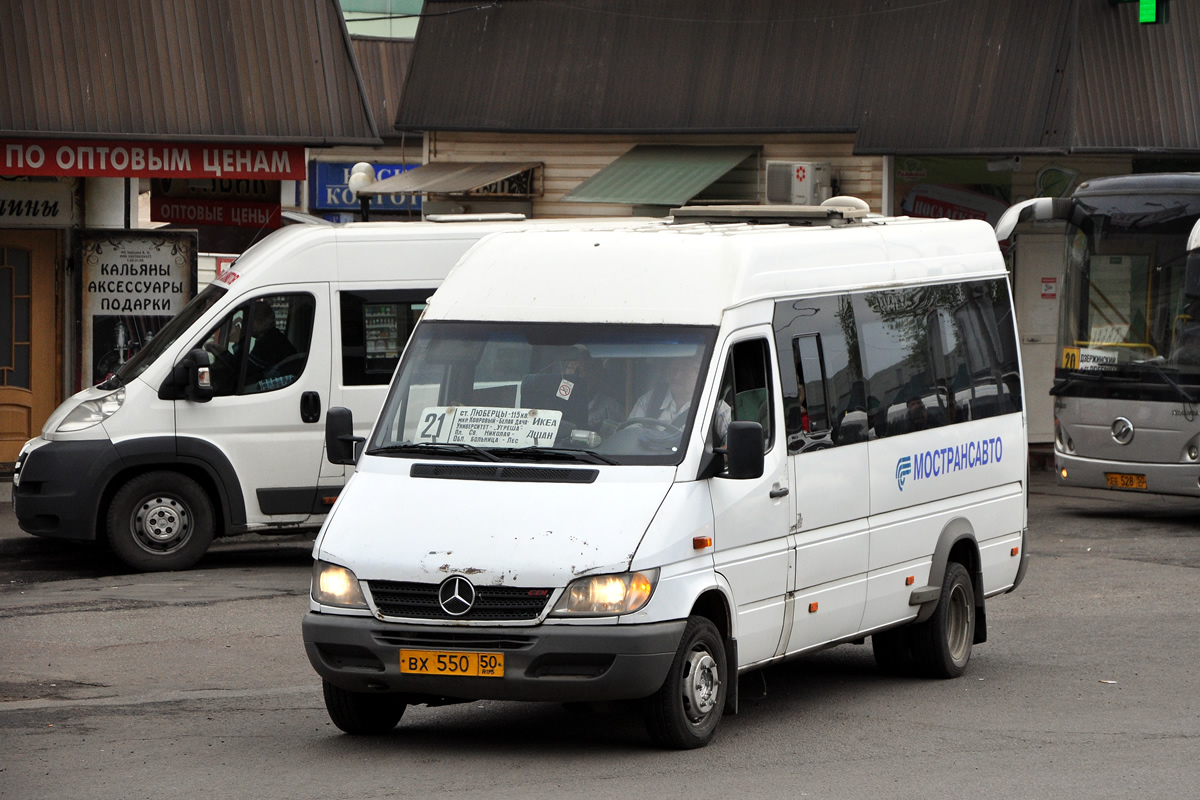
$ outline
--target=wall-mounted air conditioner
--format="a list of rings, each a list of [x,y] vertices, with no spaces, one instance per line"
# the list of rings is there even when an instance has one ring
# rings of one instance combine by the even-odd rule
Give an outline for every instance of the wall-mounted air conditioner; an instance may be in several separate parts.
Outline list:
[[[766,165],[766,202],[803,205],[818,205],[824,200],[832,196],[832,172],[829,163],[768,161]]]

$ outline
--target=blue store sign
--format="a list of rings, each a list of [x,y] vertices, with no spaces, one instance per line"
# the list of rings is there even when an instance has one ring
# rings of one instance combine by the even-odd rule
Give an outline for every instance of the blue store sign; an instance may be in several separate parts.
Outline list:
[[[309,162],[310,210],[358,211],[359,203],[350,191],[347,184],[351,170],[355,162]],[[421,209],[421,196],[417,194],[393,194],[371,198],[371,210],[384,212],[417,210]],[[378,180],[396,175],[420,165],[384,164],[374,164]]]

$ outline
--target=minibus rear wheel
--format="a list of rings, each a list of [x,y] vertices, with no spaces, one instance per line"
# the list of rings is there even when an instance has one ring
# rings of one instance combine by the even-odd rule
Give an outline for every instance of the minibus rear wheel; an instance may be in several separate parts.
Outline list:
[[[940,599],[932,616],[924,622],[913,626],[910,633],[910,646],[920,674],[930,678],[956,678],[964,673],[971,654],[975,628],[975,596],[972,582],[966,567],[956,562],[949,562],[946,567]]]
[[[112,549],[123,562],[140,571],[162,571],[187,569],[195,565],[208,549],[214,534],[214,515],[211,501],[201,486],[194,480],[180,473],[168,471],[155,471],[138,475],[130,479],[116,492],[109,506],[107,518],[107,536]]]
[[[688,620],[676,655],[662,687],[646,701],[645,723],[648,733],[657,744],[674,749],[692,749],[705,746],[712,738],[723,713],[728,683],[726,655],[722,638],[714,624],[705,617],[691,616]]]
[[[406,710],[407,705],[392,695],[380,693],[366,694],[343,689],[327,681],[323,681],[323,690],[326,707],[331,720],[341,731],[353,735],[380,735],[388,732],[396,726]]]

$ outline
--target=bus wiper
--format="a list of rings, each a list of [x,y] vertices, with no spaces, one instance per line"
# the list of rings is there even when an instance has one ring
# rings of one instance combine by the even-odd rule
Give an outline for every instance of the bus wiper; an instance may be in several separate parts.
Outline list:
[[[473,456],[479,460],[498,462],[502,459],[487,451],[474,445],[462,443],[428,442],[418,443],[405,442],[396,444],[379,447],[367,451],[367,455],[378,455],[392,453],[408,453],[424,455],[446,455],[448,451],[459,454]]]
[[[1056,379],[1052,387],[1049,391],[1049,395],[1056,396],[1062,393],[1069,387],[1078,381],[1098,381],[1104,376],[1100,374],[1087,374],[1075,373],[1063,379]]]
[[[564,457],[588,463],[598,464],[619,465],[620,462],[591,450],[568,448],[533,446],[509,449],[502,450],[505,456],[517,455],[517,457],[546,455],[559,458]]]
[[[1196,400],[1181,386],[1156,362],[1151,360],[1136,362],[1141,366],[1149,366],[1161,376],[1165,382],[1173,388],[1184,402],[1191,404],[1195,404]]]

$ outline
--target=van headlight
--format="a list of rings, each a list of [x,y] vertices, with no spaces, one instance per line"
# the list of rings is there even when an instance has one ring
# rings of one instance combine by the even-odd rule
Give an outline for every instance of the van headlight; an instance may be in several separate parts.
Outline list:
[[[659,569],[654,569],[636,572],[593,576],[574,581],[569,585],[552,612],[552,616],[606,616],[632,613],[644,607],[652,595],[659,576]]]
[[[102,397],[81,402],[76,408],[71,411],[57,428],[56,432],[71,432],[86,429],[102,422],[119,410],[125,399],[125,389],[122,387]]]
[[[312,577],[311,594],[314,601],[323,605],[350,608],[368,608],[357,578],[352,571],[344,567],[318,560],[314,562]]]

